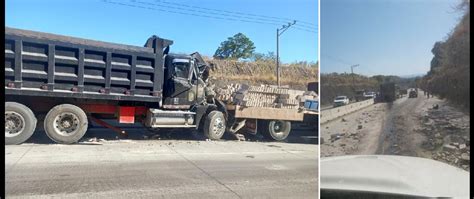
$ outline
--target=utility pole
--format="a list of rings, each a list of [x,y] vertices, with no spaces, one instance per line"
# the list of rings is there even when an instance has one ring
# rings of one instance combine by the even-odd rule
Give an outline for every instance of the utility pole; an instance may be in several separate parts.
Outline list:
[[[279,57],[279,36],[285,32],[288,28],[296,23],[296,20],[294,20],[293,23],[288,23],[288,25],[283,25],[281,29],[277,28],[277,32],[276,36],[277,42],[276,59],[277,77],[277,82],[279,88],[281,86],[280,79],[280,74]]]

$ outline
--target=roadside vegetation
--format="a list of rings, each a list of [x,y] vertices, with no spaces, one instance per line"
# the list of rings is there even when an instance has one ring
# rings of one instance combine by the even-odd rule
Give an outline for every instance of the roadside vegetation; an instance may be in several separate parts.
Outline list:
[[[470,106],[470,91],[469,87],[470,83],[470,19],[469,0],[463,0],[456,9],[464,14],[457,25],[447,37],[446,41],[440,41],[435,43],[432,52],[434,56],[431,62],[431,69],[419,82],[421,87],[430,91],[436,95],[468,110]]]
[[[233,83],[244,83],[249,85],[272,84],[276,84],[277,80],[276,75],[276,54],[272,52],[263,53],[255,52],[255,48],[254,44],[248,37],[240,33],[228,38],[220,44],[212,58],[210,57],[203,57],[211,66],[210,78],[218,86],[222,86]],[[287,85],[293,89],[306,90],[308,82],[318,82],[318,63],[303,61],[295,61],[291,63],[280,63],[281,69],[281,85]]]

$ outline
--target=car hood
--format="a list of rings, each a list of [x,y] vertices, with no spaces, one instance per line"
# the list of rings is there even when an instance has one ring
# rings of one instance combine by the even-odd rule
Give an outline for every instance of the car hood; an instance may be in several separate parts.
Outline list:
[[[415,157],[384,155],[358,155],[354,156],[345,156],[321,158],[320,170],[321,180],[320,185],[321,189],[348,191],[361,191],[398,194],[432,197],[444,197],[465,198],[469,198],[469,172],[463,170],[445,163],[429,159]]]
[[[343,102],[347,101],[343,99],[341,100],[334,100],[334,102]]]

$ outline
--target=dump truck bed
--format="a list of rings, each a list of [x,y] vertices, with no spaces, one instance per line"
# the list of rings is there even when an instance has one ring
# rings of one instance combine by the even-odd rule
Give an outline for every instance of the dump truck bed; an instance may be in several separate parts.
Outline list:
[[[155,36],[148,39],[145,47],[132,46],[91,40],[5,27],[5,75],[6,95],[13,95],[83,98],[92,99],[143,102],[158,102],[162,99],[163,71],[163,49],[171,45],[172,41],[159,38]]]

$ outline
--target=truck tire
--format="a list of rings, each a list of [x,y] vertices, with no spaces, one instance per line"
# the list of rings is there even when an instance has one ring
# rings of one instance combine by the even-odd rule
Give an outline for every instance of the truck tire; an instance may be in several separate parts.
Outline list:
[[[8,145],[20,144],[24,142],[30,138],[33,134],[36,128],[37,120],[32,110],[25,106],[25,105],[14,102],[5,102],[5,144]]]
[[[226,124],[224,116],[222,112],[218,111],[211,111],[207,116],[205,120],[203,129],[204,133],[205,136],[209,139],[213,140],[217,140],[221,139],[225,132],[226,128]]]
[[[49,138],[58,143],[65,144],[70,144],[75,143],[81,139],[87,131],[88,127],[88,121],[87,116],[84,111],[80,108],[74,105],[68,104],[62,104],[54,107],[50,110],[46,116],[44,121],[44,125],[45,131]]]
[[[287,121],[273,120],[269,121],[262,121],[261,124],[260,124],[263,130],[263,135],[267,137],[276,141],[284,141],[288,136],[291,130],[291,122]]]

